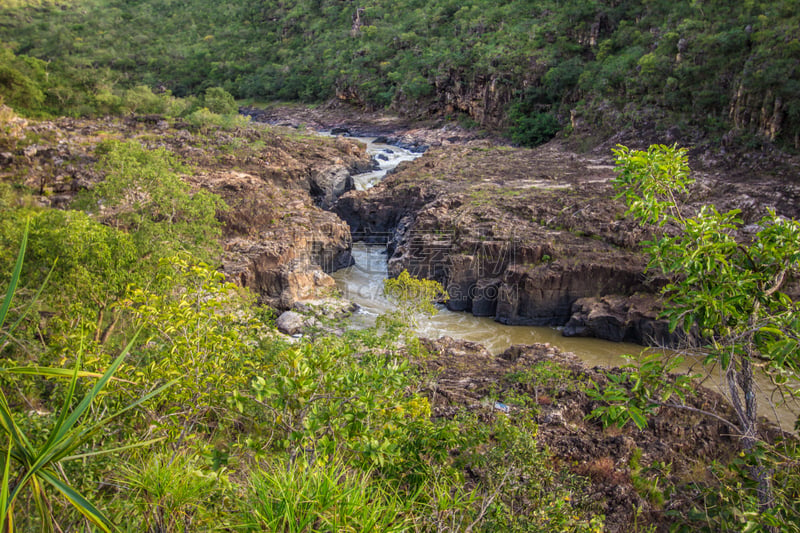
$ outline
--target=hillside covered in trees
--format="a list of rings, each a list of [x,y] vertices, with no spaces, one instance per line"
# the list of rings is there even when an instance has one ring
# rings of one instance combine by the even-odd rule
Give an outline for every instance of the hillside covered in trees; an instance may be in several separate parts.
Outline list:
[[[794,0],[764,1],[569,0],[565,1],[401,0],[395,2],[322,0],[216,2],[160,0],[12,1],[0,12],[0,39],[4,43],[0,91],[8,103],[30,114],[93,115],[124,109],[123,91],[142,85],[179,96],[201,95],[206,88],[220,86],[240,99],[318,102],[333,98],[371,108],[388,108],[414,116],[462,116],[464,123],[508,131],[518,143],[535,145],[560,130],[588,128],[600,134],[634,124],[651,123],[661,127],[684,126],[717,139],[733,129],[732,137],[747,140],[754,135],[797,148],[800,144],[800,44],[800,11]]]
[[[2,0],[0,15],[0,533],[90,531],[473,532],[800,531],[800,455],[797,445],[800,361],[800,33],[799,1],[540,0],[287,0]],[[619,359],[620,367],[594,366],[545,342],[506,345],[497,353],[468,340],[419,338],[416,323],[445,306],[507,324],[556,326],[562,333],[676,348]],[[354,239],[385,245],[387,310],[368,324],[348,320],[358,307],[343,299],[332,272],[353,265]],[[368,190],[356,190],[353,175],[374,171],[398,145],[417,151]],[[352,130],[384,134],[379,153],[348,137]]]

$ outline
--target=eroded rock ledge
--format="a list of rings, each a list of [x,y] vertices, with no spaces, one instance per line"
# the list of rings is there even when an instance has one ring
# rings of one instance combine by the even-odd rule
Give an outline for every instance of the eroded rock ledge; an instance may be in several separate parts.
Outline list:
[[[615,200],[610,181],[614,176],[611,155],[579,155],[554,142],[532,150],[496,145],[486,141],[471,141],[461,145],[432,148],[423,157],[401,166],[378,186],[366,192],[348,191],[333,208],[350,226],[355,240],[388,244],[390,276],[407,269],[411,274],[441,281],[451,295],[448,308],[494,318],[508,324],[565,326],[564,334],[632,341],[644,344],[675,345],[683,338],[669,333],[666,322],[658,318],[661,304],[657,295],[665,280],[646,270],[640,243],[651,237],[647,230],[626,216],[623,204]],[[692,192],[692,201],[732,208],[744,197],[746,220],[756,220],[770,206],[792,215],[797,207],[786,196],[774,194],[783,178],[766,178],[755,188],[750,177],[742,181],[728,173],[704,170]]]
[[[581,318],[582,307],[575,302],[611,295],[620,296],[623,307],[637,293],[636,319],[626,321],[624,339],[655,343],[672,340],[657,319],[658,305],[655,295],[662,280],[644,275],[645,261],[636,246],[646,235],[636,223],[625,219],[623,206],[611,198],[612,168],[607,161],[579,157],[551,146],[532,151],[482,143],[472,143],[465,146],[434,148],[423,157],[402,167],[372,191],[345,193],[333,209],[350,225],[355,239],[389,243],[389,273],[395,275],[405,269],[415,275],[435,279],[445,285],[450,295],[448,308],[494,318],[508,324],[563,326],[572,319],[573,325],[566,333],[613,338],[620,332]]]

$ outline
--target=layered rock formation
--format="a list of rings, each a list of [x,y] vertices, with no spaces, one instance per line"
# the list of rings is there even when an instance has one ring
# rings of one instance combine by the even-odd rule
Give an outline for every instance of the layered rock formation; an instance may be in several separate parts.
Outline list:
[[[404,165],[368,192],[346,192],[333,209],[350,225],[355,239],[388,244],[390,276],[405,271],[441,282],[450,293],[448,308],[491,317],[508,324],[565,326],[564,335],[592,336],[617,341],[674,345],[684,339],[668,332],[668,324],[659,318],[660,304],[657,295],[665,280],[646,270],[646,259],[639,247],[651,234],[624,214],[624,206],[613,198],[611,157],[583,156],[566,151],[557,142],[532,150],[493,145],[487,142],[471,142],[463,145],[434,148],[416,161]],[[751,200],[746,210],[747,220],[755,220],[770,206],[792,215],[797,206],[787,196],[773,193],[777,184],[766,181],[754,187],[752,177],[745,182],[730,181],[730,175],[702,173],[691,198],[699,204],[714,202],[723,207],[745,194]],[[722,189],[730,192],[721,198],[715,194]]]
[[[351,226],[355,238],[387,242],[390,248],[389,271],[392,276],[406,269],[414,275],[435,279],[447,287],[450,297],[447,307],[511,324],[562,326],[574,315],[573,305],[580,299],[613,295],[625,298],[640,292],[653,293],[660,282],[644,275],[645,260],[635,247],[645,234],[637,224],[623,219],[623,206],[611,198],[611,167],[605,162],[584,159],[562,152],[554,147],[526,150],[472,143],[468,146],[434,149],[420,159],[401,168],[372,191],[346,193],[334,208]],[[652,297],[648,312],[629,326],[635,330],[626,337],[645,340],[656,330],[657,301]],[[567,332],[609,338],[615,334],[601,328],[573,328]]]

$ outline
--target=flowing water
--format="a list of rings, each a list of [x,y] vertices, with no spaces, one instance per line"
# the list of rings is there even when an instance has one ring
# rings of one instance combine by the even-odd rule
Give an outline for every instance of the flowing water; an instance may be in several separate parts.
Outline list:
[[[482,343],[493,353],[500,353],[513,344],[548,343],[564,351],[573,352],[590,366],[618,366],[627,362],[621,355],[638,354],[645,348],[634,344],[613,342],[591,338],[563,337],[558,329],[548,327],[510,326],[499,323],[488,317],[477,317],[465,312],[452,312],[442,306],[434,317],[419,317],[418,335],[425,337],[434,338],[445,336]],[[353,249],[354,266],[334,272],[333,276],[343,297],[358,304],[360,308],[352,319],[355,325],[368,326],[373,325],[377,316],[394,309],[394,305],[383,295],[383,282],[387,275],[387,260],[385,247],[355,243]],[[366,144],[368,153],[378,158],[381,170],[353,176],[357,189],[366,190],[381,181],[387,172],[403,161],[410,161],[422,155],[396,147],[374,142],[374,138],[356,138]],[[791,431],[797,418],[798,405],[772,410],[774,388],[766,378],[758,380],[760,414],[774,421],[778,421],[784,430]],[[712,370],[702,384],[725,395],[724,377]],[[695,372],[704,374],[699,360],[688,357],[682,370],[689,370],[691,364]]]
[[[466,312],[453,312],[443,308],[432,318],[420,317],[418,333],[422,336],[437,338],[444,335],[482,343],[493,353],[500,353],[513,344],[549,343],[565,351],[571,351],[591,365],[618,365],[623,363],[622,354],[637,354],[643,348],[637,345],[586,338],[564,338],[556,328],[513,326],[503,325],[488,317],[476,317]],[[355,319],[365,325],[372,325],[377,316],[392,310],[394,306],[383,295],[383,281],[387,275],[385,248],[378,246],[372,246],[356,243],[353,248],[354,266],[334,273],[338,288],[346,298],[358,304],[361,308]],[[380,170],[353,176],[356,188],[362,190],[372,187],[401,162],[414,160],[421,155],[398,147],[374,142],[376,138],[364,137],[354,138],[366,144],[367,152],[375,158],[381,166]]]
[[[456,338],[479,342],[484,345],[493,353],[500,353],[513,344],[549,343],[565,351],[573,352],[591,365],[618,365],[623,363],[622,354],[635,354],[642,350],[642,346],[587,338],[564,338],[558,329],[546,327],[512,326],[502,324],[489,317],[477,317],[465,312],[454,312],[442,307],[434,317],[418,317],[419,326],[418,332],[421,336],[435,338],[445,335]],[[353,247],[354,266],[334,272],[333,276],[343,297],[358,304],[360,308],[354,319],[362,326],[373,325],[377,316],[393,310],[395,306],[383,294],[383,281],[387,276],[386,255],[384,246],[355,243]]]

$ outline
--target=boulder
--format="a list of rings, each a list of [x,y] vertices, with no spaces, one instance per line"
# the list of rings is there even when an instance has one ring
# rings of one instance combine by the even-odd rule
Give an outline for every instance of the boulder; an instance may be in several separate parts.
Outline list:
[[[610,295],[577,299],[572,306],[572,314],[562,331],[564,336],[594,337],[618,342],[623,341],[655,346],[676,347],[687,344],[687,336],[679,331],[670,333],[668,321],[659,317],[661,303],[655,295],[639,293],[631,296]]]
[[[310,194],[315,197],[319,205],[324,209],[330,209],[338,198],[346,192],[354,188],[354,182],[349,169],[342,166],[334,166],[322,170],[314,174],[311,179],[310,186]]]
[[[305,317],[298,313],[291,311],[285,311],[276,319],[276,326],[279,331],[288,335],[296,335],[302,333],[303,329],[305,326]]]

